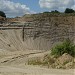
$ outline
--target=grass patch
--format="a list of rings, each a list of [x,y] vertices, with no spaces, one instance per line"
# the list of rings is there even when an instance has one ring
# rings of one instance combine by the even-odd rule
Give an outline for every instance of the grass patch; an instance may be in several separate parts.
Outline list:
[[[39,59],[36,59],[32,60],[28,60],[28,65],[41,65],[42,63]]]
[[[30,60],[28,60],[28,65],[37,65],[48,66],[54,63],[55,62],[53,58],[52,58],[48,55],[44,56],[44,57],[41,61],[41,58],[38,59],[38,58]]]

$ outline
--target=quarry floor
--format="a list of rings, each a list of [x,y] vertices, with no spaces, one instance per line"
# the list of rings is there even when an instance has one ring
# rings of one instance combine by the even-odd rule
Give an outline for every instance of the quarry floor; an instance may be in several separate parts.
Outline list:
[[[50,69],[47,67],[42,67],[40,66],[28,65],[24,63],[28,60],[27,59],[31,58],[30,59],[34,57],[42,56],[47,53],[49,52],[47,51],[48,52],[44,51],[42,53],[41,49],[40,51],[34,50],[27,51],[29,50],[25,51],[18,51],[12,52],[0,50],[0,75],[75,75],[75,73],[74,69],[65,69],[67,70],[63,69]]]

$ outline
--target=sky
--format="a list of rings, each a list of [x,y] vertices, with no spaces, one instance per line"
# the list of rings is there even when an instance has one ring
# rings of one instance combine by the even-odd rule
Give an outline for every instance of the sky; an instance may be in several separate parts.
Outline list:
[[[65,12],[63,11],[67,8],[71,8],[75,10],[75,0],[0,0],[0,11],[6,12],[5,13],[7,17],[11,17],[22,16],[26,14],[33,14],[42,12],[49,11],[57,10],[61,12]]]

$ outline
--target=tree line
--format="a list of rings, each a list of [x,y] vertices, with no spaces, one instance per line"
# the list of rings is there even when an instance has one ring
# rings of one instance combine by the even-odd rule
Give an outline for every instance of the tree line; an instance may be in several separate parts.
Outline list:
[[[70,8],[66,8],[64,12],[65,13],[75,13],[75,10],[74,10]],[[53,10],[55,11],[47,12],[42,12],[45,13],[62,13],[57,10]],[[0,16],[5,17],[6,19],[6,14],[2,11],[0,11]]]
[[[66,8],[64,12],[63,13],[75,13],[75,10],[74,10],[70,8]],[[46,13],[62,13],[58,11],[59,10],[53,10],[55,11],[47,12],[43,12]]]

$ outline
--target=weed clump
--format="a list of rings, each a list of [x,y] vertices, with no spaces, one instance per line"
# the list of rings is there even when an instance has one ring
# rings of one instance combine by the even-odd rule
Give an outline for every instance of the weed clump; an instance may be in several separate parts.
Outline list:
[[[62,43],[61,44],[57,44],[56,46],[52,48],[51,53],[53,55],[56,57],[62,56],[64,53],[67,53],[74,57],[75,55],[75,45],[68,39],[66,40]]]

